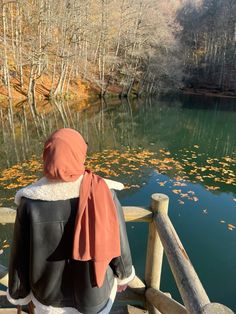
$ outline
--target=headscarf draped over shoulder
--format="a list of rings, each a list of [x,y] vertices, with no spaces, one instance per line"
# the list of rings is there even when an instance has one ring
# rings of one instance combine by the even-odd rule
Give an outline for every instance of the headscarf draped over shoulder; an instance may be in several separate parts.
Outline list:
[[[95,285],[101,287],[103,283],[108,265],[113,258],[120,256],[120,241],[118,217],[111,193],[105,181],[99,176],[89,170],[85,170],[84,162],[85,162],[87,150],[87,145],[80,133],[70,128],[63,128],[53,133],[45,143],[43,155],[44,165],[44,175],[51,180],[61,180],[66,182],[75,181],[83,174],[83,178],[80,187],[79,196],[80,194],[78,209],[75,222],[74,238],[73,247],[72,258],[81,261],[87,261],[92,260],[94,267]]]

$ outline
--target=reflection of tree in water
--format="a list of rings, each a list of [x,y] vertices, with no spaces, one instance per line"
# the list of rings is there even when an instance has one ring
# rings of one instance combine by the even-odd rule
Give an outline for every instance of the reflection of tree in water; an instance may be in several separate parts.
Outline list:
[[[208,190],[234,191],[235,177],[233,168],[235,164],[234,150],[235,142],[233,135],[233,120],[229,112],[224,112],[217,110],[205,110],[183,109],[181,101],[176,100],[169,103],[165,101],[147,99],[145,102],[139,101],[118,100],[109,103],[103,99],[84,109],[78,108],[78,104],[71,104],[60,101],[52,104],[46,103],[40,107],[40,111],[35,111],[26,104],[19,106],[14,115],[14,131],[16,136],[15,147],[11,128],[8,120],[4,120],[4,111],[1,112],[1,120],[2,144],[0,148],[5,154],[0,162],[3,169],[19,162],[21,163],[1,172],[0,180],[2,188],[0,199],[0,203],[11,199],[13,190],[30,183],[41,176],[41,156],[43,144],[48,135],[60,127],[73,127],[81,132],[89,144],[89,153],[92,169],[103,176],[121,180],[130,187],[139,188],[146,181],[149,175],[155,171],[166,175],[173,180],[179,181],[183,180],[203,184]],[[14,154],[17,149],[18,155]],[[23,159],[28,162],[22,163]]]
[[[61,127],[71,127],[80,131],[88,142],[90,152],[99,151],[106,149],[118,149],[142,147],[157,151],[161,148],[170,150],[171,154],[177,154],[178,158],[183,158],[181,150],[185,148],[192,147],[196,144],[200,146],[199,151],[202,155],[217,156],[232,155],[235,149],[234,126],[233,119],[230,112],[220,111],[219,107],[208,110],[183,108],[187,106],[183,100],[175,100],[171,101],[146,99],[145,101],[137,100],[130,101],[125,99],[112,101],[100,100],[84,109],[80,109],[79,104],[71,104],[65,101],[58,100],[53,103],[46,103],[37,106],[37,110],[31,105],[24,103],[17,106],[11,119],[8,112],[1,109],[1,127],[0,131],[1,141],[0,150],[1,154],[0,167],[4,168],[11,165],[29,158],[34,154],[40,156],[45,138],[55,130]],[[201,162],[201,155],[199,154],[197,160]]]

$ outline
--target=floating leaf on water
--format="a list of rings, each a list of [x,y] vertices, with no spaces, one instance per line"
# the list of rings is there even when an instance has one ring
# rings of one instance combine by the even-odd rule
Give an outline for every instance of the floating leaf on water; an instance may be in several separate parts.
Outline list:
[[[1,249],[0,250],[0,255],[3,254],[4,251]]]
[[[201,146],[197,145],[194,145],[195,148],[199,148]]]
[[[208,212],[207,209],[204,209],[203,212],[205,214],[209,213]]]
[[[175,194],[177,194],[181,193],[181,190],[180,190],[175,189],[171,191]]]
[[[228,162],[235,162],[235,160],[227,156],[222,158],[222,159],[226,160]]]
[[[184,203],[184,201],[180,200],[178,200],[179,204],[183,205]]]
[[[180,182],[174,182],[173,186],[187,186],[187,184]]]
[[[195,177],[196,179],[202,182],[205,180],[202,178],[203,177],[199,175]]]
[[[236,229],[234,228],[236,228],[235,225],[231,224],[226,225],[228,226],[228,228]]]
[[[188,191],[188,193],[194,195],[196,193],[193,191]]]
[[[216,186],[211,186],[205,185],[205,188],[208,190],[217,190],[221,188]]]
[[[194,203],[195,201],[196,203],[199,199],[195,196],[193,198]]]
[[[220,220],[220,223],[227,223],[223,220]]]

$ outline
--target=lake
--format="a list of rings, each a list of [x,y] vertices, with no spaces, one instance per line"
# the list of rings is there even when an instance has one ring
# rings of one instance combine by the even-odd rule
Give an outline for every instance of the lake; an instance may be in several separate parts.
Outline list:
[[[13,198],[16,190],[41,176],[41,165],[40,158],[44,140],[52,131],[60,127],[71,127],[80,131],[89,143],[89,156],[87,165],[101,175],[123,182],[127,188],[118,194],[122,205],[130,205],[149,206],[151,193],[166,193],[170,197],[169,215],[211,301],[221,303],[236,311],[236,294],[235,290],[236,274],[236,182],[235,174],[236,156],[236,99],[199,97],[201,96],[185,96],[126,101],[112,100],[74,103],[58,101],[52,104],[44,103],[36,107],[21,103],[16,107],[13,118],[4,107],[1,112],[0,137],[0,206],[14,207]],[[143,277],[146,253],[147,225],[143,223],[128,223],[127,228],[137,275]],[[12,226],[0,226],[0,263],[7,265]],[[165,260],[163,268],[161,291],[170,292],[174,298],[180,298],[169,268]]]

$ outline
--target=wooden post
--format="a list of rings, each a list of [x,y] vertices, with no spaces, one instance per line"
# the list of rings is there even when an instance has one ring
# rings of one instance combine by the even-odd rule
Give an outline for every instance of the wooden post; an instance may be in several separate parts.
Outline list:
[[[147,249],[146,265],[145,274],[145,281],[147,288],[153,288],[159,290],[160,288],[161,272],[162,268],[163,254],[163,247],[154,222],[152,221],[149,225],[149,229]],[[156,193],[151,196],[151,209],[153,213],[161,211],[167,215],[169,199],[167,195]],[[148,312],[155,314],[160,313],[155,307],[148,303],[147,302]]]

